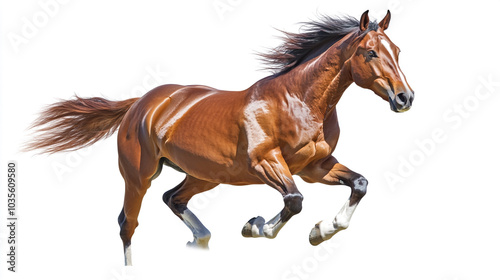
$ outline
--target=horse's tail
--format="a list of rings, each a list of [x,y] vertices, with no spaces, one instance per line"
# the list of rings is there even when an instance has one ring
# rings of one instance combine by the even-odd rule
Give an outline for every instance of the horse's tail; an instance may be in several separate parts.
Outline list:
[[[139,98],[133,98],[121,101],[112,101],[102,98],[97,97],[93,98],[81,98],[75,95],[75,98],[70,100],[64,100],[48,106],[30,128],[37,128],[33,139],[25,145],[24,150],[35,150],[40,149],[44,153],[51,153],[74,150],[89,146],[102,139],[111,136],[118,128],[125,114],[130,108]]]

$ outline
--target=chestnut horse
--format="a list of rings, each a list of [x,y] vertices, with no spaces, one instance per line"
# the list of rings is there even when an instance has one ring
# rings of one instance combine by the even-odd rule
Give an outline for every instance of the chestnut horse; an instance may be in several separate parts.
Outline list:
[[[390,11],[380,23],[370,22],[367,10],[359,20],[351,17],[341,18],[326,17],[307,23],[299,34],[286,33],[283,44],[264,56],[276,73],[259,81],[244,91],[224,91],[205,86],[196,85],[186,86],[170,84],[157,87],[141,97],[120,101],[111,101],[101,98],[80,98],[59,102],[48,107],[34,125],[39,128],[39,136],[28,144],[28,149],[40,149],[50,153],[81,148],[108,136],[118,129],[119,168],[125,182],[125,195],[123,208],[118,218],[126,265],[131,265],[131,239],[138,222],[138,216],[143,198],[151,183],[160,173],[164,164],[186,174],[184,181],[163,195],[163,201],[192,231],[195,240],[187,244],[196,247],[207,248],[211,233],[187,207],[189,201],[194,195],[211,189],[222,183],[235,185],[266,184],[275,189],[283,196],[284,208],[273,218],[266,222],[262,217],[251,218],[244,226],[241,234],[245,237],[259,237],[274,238],[290,218],[301,211],[303,198],[294,181],[293,175],[297,175],[307,182],[319,182],[331,185],[348,185],[352,194],[332,222],[320,222],[313,227],[309,237],[311,245],[317,245],[347,227],[355,209],[366,192],[368,182],[363,176],[350,170],[331,155],[337,144],[339,133],[336,106],[343,93],[353,82],[363,88],[369,89],[388,102],[392,111],[401,112],[409,110],[415,95],[398,65],[399,48],[385,35],[390,21]]]

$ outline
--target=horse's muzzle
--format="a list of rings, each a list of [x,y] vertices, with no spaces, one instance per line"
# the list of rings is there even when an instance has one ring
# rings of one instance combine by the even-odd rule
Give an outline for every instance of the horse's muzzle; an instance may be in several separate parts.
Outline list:
[[[401,92],[394,96],[394,98],[390,100],[391,109],[395,112],[404,112],[408,111],[411,107],[414,99],[414,92]]]

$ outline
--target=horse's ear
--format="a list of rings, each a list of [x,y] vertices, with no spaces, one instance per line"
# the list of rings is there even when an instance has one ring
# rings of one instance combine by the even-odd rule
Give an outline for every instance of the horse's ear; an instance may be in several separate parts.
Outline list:
[[[360,21],[360,29],[361,31],[365,31],[368,28],[369,24],[369,19],[368,14],[369,10],[366,10],[362,15]]]
[[[383,20],[379,23],[379,26],[382,30],[386,30],[388,28],[391,17],[391,14],[389,10],[388,10],[386,15]]]

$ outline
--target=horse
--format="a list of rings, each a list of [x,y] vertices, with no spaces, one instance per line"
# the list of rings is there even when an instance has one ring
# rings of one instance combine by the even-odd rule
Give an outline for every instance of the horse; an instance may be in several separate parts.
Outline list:
[[[348,227],[353,213],[367,191],[368,180],[340,163],[332,154],[340,137],[336,106],[344,92],[352,83],[369,90],[388,102],[392,111],[405,112],[411,108],[414,94],[398,64],[399,49],[386,34],[391,17],[390,10],[380,22],[370,21],[367,10],[360,18],[320,16],[317,20],[306,22],[299,33],[286,32],[281,45],[261,55],[274,72],[243,91],[225,91],[206,86],[169,84],[156,87],[140,98],[112,101],[100,97],[88,98],[75,97],[48,106],[32,126],[38,135],[27,144],[27,149],[51,153],[73,150],[88,146],[118,131],[117,136],[119,169],[125,183],[124,204],[118,219],[126,265],[132,265],[131,240],[138,223],[138,216],[145,193],[165,165],[185,174],[185,180],[163,194],[163,201],[192,232],[194,238],[187,246],[207,249],[211,233],[187,206],[194,195],[214,188],[220,184],[241,185],[266,184],[282,194],[284,206],[278,214],[267,221],[261,216],[250,219],[241,230],[244,237],[274,238],[288,221],[301,211],[303,198],[294,181],[293,175],[299,176],[306,182],[348,186],[352,193],[332,222],[319,221],[311,230],[309,240],[312,245],[317,245]]]

